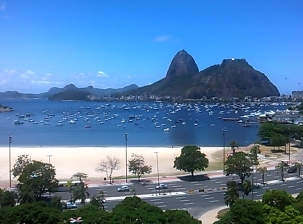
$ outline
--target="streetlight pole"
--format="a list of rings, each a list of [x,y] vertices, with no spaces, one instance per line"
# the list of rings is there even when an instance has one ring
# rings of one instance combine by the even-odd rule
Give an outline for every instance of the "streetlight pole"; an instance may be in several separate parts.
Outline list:
[[[290,164],[290,124],[288,124],[288,141],[289,155],[289,166]]]
[[[251,181],[252,189],[252,195],[251,193],[252,197],[252,202],[253,200],[254,187],[253,180],[254,167],[253,167],[252,171],[251,175],[252,173],[252,183]]]
[[[125,150],[126,164],[126,177],[125,178],[127,184],[127,133],[125,133]]]
[[[12,187],[11,184],[11,148],[12,138],[10,134],[9,136],[9,183],[10,189]]]
[[[157,171],[158,183],[158,187],[159,185],[159,171],[158,158],[158,152],[155,152],[157,161]]]
[[[225,132],[228,131],[224,128],[222,129],[223,141],[223,172],[225,172]]]
[[[47,155],[48,159],[48,163],[50,164],[50,157],[54,155]]]

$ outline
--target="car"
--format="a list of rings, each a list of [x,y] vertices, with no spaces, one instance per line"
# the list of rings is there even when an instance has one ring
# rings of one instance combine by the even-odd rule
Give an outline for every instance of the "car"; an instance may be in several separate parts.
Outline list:
[[[296,173],[297,171],[297,167],[296,166],[293,166],[289,167],[289,168],[287,172],[290,173]]]
[[[77,208],[77,204],[73,203],[75,202],[68,201],[64,203],[63,204],[63,208],[66,209],[76,209]]]
[[[158,185],[154,188],[158,190],[163,189],[167,189],[168,187],[168,185],[166,184],[160,184]]]
[[[131,189],[127,186],[124,186],[120,187],[116,190],[119,192],[131,191],[129,190]]]

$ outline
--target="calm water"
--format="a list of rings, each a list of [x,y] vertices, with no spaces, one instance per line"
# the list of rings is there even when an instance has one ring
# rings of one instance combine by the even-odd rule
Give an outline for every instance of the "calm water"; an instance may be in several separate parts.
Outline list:
[[[201,146],[223,146],[222,128],[227,130],[225,137],[226,144],[233,140],[237,142],[241,145],[246,145],[254,142],[258,139],[257,136],[258,126],[248,127],[243,127],[242,124],[234,121],[224,121],[218,117],[234,117],[239,118],[252,112],[260,110],[262,112],[271,110],[282,109],[281,106],[275,106],[271,105],[248,107],[239,110],[235,110],[229,105],[180,104],[162,103],[129,103],[121,102],[107,103],[85,102],[57,102],[39,99],[40,100],[1,99],[0,104],[12,107],[15,111],[7,113],[0,113],[0,146],[7,146],[9,133],[12,137],[12,146],[125,146],[126,142],[125,137],[125,133],[127,133],[127,142],[128,146],[183,146],[189,144],[193,144]],[[25,122],[22,124],[14,124],[14,120],[19,120]],[[31,116],[19,118],[17,115],[26,115],[26,113]],[[76,124],[70,124],[69,120],[74,120]],[[169,132],[163,130],[169,128]],[[63,123],[58,127],[58,123]]]

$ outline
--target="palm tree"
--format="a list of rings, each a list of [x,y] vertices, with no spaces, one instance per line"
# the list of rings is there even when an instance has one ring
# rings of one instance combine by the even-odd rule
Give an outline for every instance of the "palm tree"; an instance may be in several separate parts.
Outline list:
[[[227,183],[227,190],[224,197],[225,204],[230,207],[234,204],[235,201],[239,199],[239,192],[237,184],[235,181],[232,181]]]
[[[244,199],[245,194],[247,197],[250,191],[251,193],[253,189],[252,183],[248,180],[244,180],[244,182],[242,184],[243,190],[243,194],[242,198]]]
[[[280,171],[281,173],[281,179],[284,183],[284,178],[285,164],[284,162],[280,162],[275,168],[279,171],[278,172]]]
[[[265,173],[267,172],[267,168],[265,167],[260,167],[256,170],[262,174],[262,183],[264,186],[265,182]]]
[[[87,199],[90,195],[88,191],[87,193],[88,187],[88,186],[82,182],[81,182],[79,186],[75,187],[73,190],[73,197],[75,201],[78,200],[82,201],[80,203],[84,205],[85,207],[85,203],[86,197]]]
[[[296,161],[294,165],[297,167],[298,171],[298,177],[301,177],[300,172],[301,174],[301,169],[303,165],[303,163],[300,161]]]
[[[229,146],[231,147],[233,155],[235,152],[235,150],[239,148],[238,144],[234,141],[233,141],[231,142],[230,142]]]
[[[65,188],[66,186],[69,190],[70,196],[70,201],[73,202],[72,187],[73,185],[72,180],[68,180],[66,184],[65,183]]]

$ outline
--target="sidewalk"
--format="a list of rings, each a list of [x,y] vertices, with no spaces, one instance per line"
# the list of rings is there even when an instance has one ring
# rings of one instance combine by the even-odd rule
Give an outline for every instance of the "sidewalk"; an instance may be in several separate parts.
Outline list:
[[[212,224],[220,219],[216,218],[219,211],[225,208],[227,208],[227,206],[222,206],[211,210],[210,210],[202,215],[199,219],[204,224]]]

